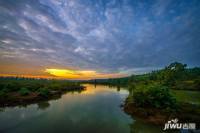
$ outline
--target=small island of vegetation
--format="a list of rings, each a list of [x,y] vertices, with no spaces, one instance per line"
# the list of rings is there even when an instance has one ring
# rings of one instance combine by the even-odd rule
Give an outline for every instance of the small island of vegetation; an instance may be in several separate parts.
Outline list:
[[[56,97],[60,97],[63,93],[71,91],[75,91],[82,92],[80,91],[84,90],[84,86],[82,86],[77,82],[72,82],[64,80],[57,80],[37,79],[23,78],[19,78],[3,77],[5,78],[0,78],[0,105],[1,107],[6,106],[14,106],[20,104],[28,104],[37,102],[43,100],[47,100]]]

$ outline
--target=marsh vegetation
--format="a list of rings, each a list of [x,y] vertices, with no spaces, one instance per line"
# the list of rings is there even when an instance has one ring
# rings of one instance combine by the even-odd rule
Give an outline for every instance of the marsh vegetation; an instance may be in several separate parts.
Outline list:
[[[7,106],[21,104],[25,104],[35,102],[42,100],[48,99],[57,95],[57,96],[60,95],[65,92],[72,91],[81,91],[85,88],[76,82],[72,82],[64,80],[55,80],[39,79],[19,78],[0,78],[0,100],[1,106]]]

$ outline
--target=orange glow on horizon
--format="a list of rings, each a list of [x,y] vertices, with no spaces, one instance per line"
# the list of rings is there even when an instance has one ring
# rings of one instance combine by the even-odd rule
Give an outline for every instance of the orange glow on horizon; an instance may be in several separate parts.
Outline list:
[[[77,70],[61,69],[47,69],[44,71],[51,75],[62,78],[71,79],[87,79],[102,78],[114,78],[126,76],[127,75],[116,73],[99,73],[95,71],[91,70]]]
[[[45,73],[43,74],[34,75],[32,74],[1,74],[0,72],[0,77],[14,77],[33,78],[50,79],[61,79],[78,80],[84,80],[95,79],[112,78],[116,78],[123,77],[127,76],[125,74],[117,73],[99,73],[95,71],[91,70],[78,70],[60,69],[47,69],[43,71]]]

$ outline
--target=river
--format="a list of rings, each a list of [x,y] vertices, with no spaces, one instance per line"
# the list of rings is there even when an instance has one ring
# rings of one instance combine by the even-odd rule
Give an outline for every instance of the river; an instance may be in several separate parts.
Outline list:
[[[8,107],[0,109],[0,133],[54,133],[93,133],[128,133],[132,132],[153,133],[161,132],[161,129],[159,127],[149,124],[143,122],[136,118],[131,118],[130,116],[123,112],[123,110],[120,106],[128,95],[128,91],[122,88],[120,89],[115,87],[109,88],[108,86],[98,85],[96,86],[88,84],[83,84],[88,88],[81,92],[72,92],[64,94],[58,99],[51,100],[25,106]]]

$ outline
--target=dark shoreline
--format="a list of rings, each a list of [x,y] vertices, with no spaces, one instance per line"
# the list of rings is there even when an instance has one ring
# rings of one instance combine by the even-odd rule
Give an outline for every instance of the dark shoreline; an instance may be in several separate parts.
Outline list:
[[[50,91],[50,92],[47,97],[42,96],[37,92],[31,92],[30,94],[23,96],[21,96],[18,92],[14,92],[8,93],[8,97],[3,99],[0,99],[0,107],[11,107],[23,105],[27,105],[36,103],[44,101],[47,101],[53,99],[57,99],[61,97],[63,93],[64,94],[70,92],[80,92],[84,90],[85,90],[86,87],[84,86],[78,86],[76,87],[67,87],[61,90],[57,91],[53,90],[55,91]]]
[[[182,104],[179,108],[178,110],[174,111],[168,111],[164,109],[150,108],[136,107],[134,103],[129,103],[127,99],[124,101],[124,105],[122,105],[122,107],[125,113],[129,114],[132,118],[137,117],[144,121],[148,123],[153,123],[151,124],[162,126],[169,120],[176,118],[181,122],[193,122],[197,124],[200,123],[200,117],[199,119],[200,114],[197,110],[195,113],[194,110],[197,108],[195,107],[192,108],[192,105],[188,104]],[[197,127],[198,130],[200,128],[198,124]],[[200,109],[200,107],[196,107],[199,109]]]

